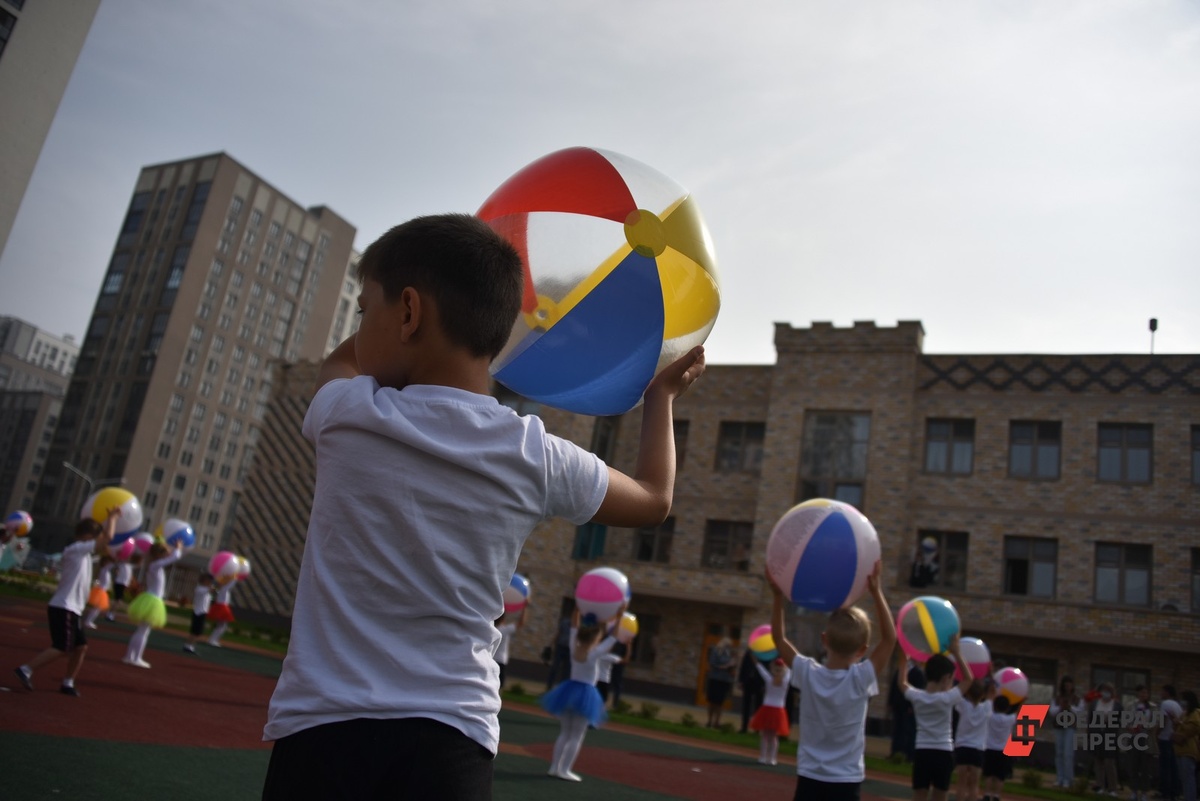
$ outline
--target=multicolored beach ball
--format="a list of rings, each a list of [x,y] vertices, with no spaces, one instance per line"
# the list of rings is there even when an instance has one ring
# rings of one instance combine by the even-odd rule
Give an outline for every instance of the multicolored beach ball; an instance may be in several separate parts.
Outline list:
[[[530,583],[528,579],[520,574],[513,574],[509,584],[503,591],[504,613],[509,614],[518,612],[527,605],[530,594]]]
[[[171,547],[179,545],[186,549],[195,546],[195,534],[191,524],[184,520],[171,517],[159,525],[155,531],[155,536]]]
[[[5,519],[4,524],[5,531],[10,535],[16,537],[24,537],[28,535],[32,529],[33,525],[33,519],[29,513],[21,510],[17,510],[8,515]]]
[[[488,197],[476,214],[515,246],[526,268],[523,305],[508,343],[490,368],[495,379],[522,396],[570,412],[601,416],[622,414],[638,404],[648,384],[659,370],[705,340],[716,321],[720,300],[716,260],[708,229],[695,201],[687,190],[649,166],[610,151],[577,146],[552,153],[519,170]]]
[[[117,527],[112,542],[119,543],[130,537],[140,529],[144,519],[142,506],[134,494],[124,488],[116,487],[105,487],[93,493],[85,500],[80,513],[80,519],[92,519],[103,524],[107,519],[109,510],[113,508],[121,508],[121,515],[117,521]]]
[[[757,659],[768,663],[778,657],[778,651],[774,642],[770,624],[764,624],[756,628],[751,632],[748,643],[748,647]]]
[[[600,567],[587,572],[578,581],[575,593],[575,601],[581,615],[593,614],[599,623],[606,623],[616,618],[622,606],[631,600],[631,591],[628,579],[622,572],[610,567]]]
[[[973,679],[979,679],[987,676],[991,665],[991,658],[989,649],[981,639],[974,637],[961,637],[959,643],[960,651],[963,658],[967,663]],[[956,664],[955,673],[956,680],[964,680]]]
[[[950,601],[934,596],[921,596],[911,600],[902,606],[897,616],[896,625],[899,645],[909,657],[919,662],[926,662],[932,655],[945,653],[948,649],[952,638],[960,633],[961,628],[959,616]]]
[[[1008,700],[1011,705],[1021,704],[1029,695],[1029,682],[1027,677],[1019,668],[1011,667],[1005,667],[996,671],[993,675],[999,694]]]
[[[831,611],[854,604],[867,591],[867,582],[881,553],[877,533],[867,518],[850,504],[830,499],[812,499],[795,506],[781,517],[770,534],[767,546],[766,567],[771,577],[793,602],[803,607],[819,611]]]
[[[213,576],[216,583],[221,586],[237,579],[239,574],[239,557],[231,551],[221,551],[214,554],[209,560],[208,571]]]
[[[627,644],[631,642],[637,635],[639,630],[639,624],[636,616],[630,612],[626,612],[621,615],[615,636],[618,641]]]

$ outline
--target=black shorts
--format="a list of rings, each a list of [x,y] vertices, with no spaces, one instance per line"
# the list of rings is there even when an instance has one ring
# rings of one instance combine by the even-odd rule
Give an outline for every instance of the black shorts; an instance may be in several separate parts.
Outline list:
[[[481,745],[449,725],[423,718],[385,720],[359,719],[320,725],[282,738],[274,743],[262,795],[263,801],[292,801],[299,798],[330,799],[381,799],[404,798],[455,801],[462,799],[489,801],[492,797],[493,755]]]
[[[189,632],[195,636],[199,636],[203,634],[207,613],[197,613],[193,612],[191,626]]]
[[[953,752],[933,749],[915,749],[912,771],[912,787],[915,790],[932,788],[943,791],[948,791],[954,766],[954,757]]]
[[[793,801],[860,801],[861,782],[826,782],[803,776],[797,776],[797,782]]]
[[[1012,759],[1001,750],[990,750],[985,751],[982,775],[986,778],[993,778],[1001,780],[1007,780],[1012,775],[1011,764]]]
[[[80,623],[80,615],[61,607],[48,606],[48,621],[52,647],[56,650],[69,653],[79,647],[87,645],[87,640]]]
[[[728,697],[732,687],[732,683],[713,679],[708,679],[706,683],[706,698],[710,704],[722,704]]]
[[[124,597],[126,586],[125,584],[114,583],[113,588],[113,597],[115,601],[121,601]]]
[[[954,751],[954,761],[956,765],[962,765],[982,768],[984,764],[984,750],[967,747],[956,747]]]

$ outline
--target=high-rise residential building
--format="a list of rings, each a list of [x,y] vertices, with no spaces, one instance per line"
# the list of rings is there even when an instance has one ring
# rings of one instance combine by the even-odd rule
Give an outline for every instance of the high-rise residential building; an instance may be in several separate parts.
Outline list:
[[[1032,683],[1032,701],[1045,702],[1060,675],[1072,675],[1082,689],[1109,681],[1130,698],[1136,685],[1200,685],[1200,386],[1200,355],[945,355],[924,353],[922,324],[905,321],[892,328],[857,322],[853,327],[777,325],[773,365],[716,365],[674,405],[678,473],[671,516],[659,526],[637,530],[554,521],[536,529],[524,546],[517,570],[530,579],[536,599],[510,655],[511,675],[545,679],[539,651],[552,641],[581,574],[600,565],[618,568],[629,577],[639,628],[623,679],[629,692],[702,704],[706,646],[724,631],[741,640],[769,619],[771,594],[764,579],[766,545],[775,524],[793,505],[816,496],[840,499],[859,507],[875,525],[882,545],[884,588],[894,611],[916,595],[937,595],[950,601],[960,613],[964,634],[984,639],[996,660],[1023,669]],[[274,387],[258,461],[247,476],[244,504],[229,538],[235,549],[270,564],[239,602],[272,615],[289,615],[313,485],[311,445],[298,434],[317,366],[296,364]],[[585,447],[628,473],[636,464],[641,408],[616,417],[591,418],[540,407],[497,387],[501,402],[542,416],[548,429]],[[826,614],[795,609],[789,619],[789,636],[806,654],[819,655]],[[930,585],[912,586],[912,557],[926,538],[936,542],[940,570]],[[872,707],[872,718],[883,718],[886,693]]]
[[[324,206],[305,208],[222,152],[141,169],[83,341],[33,509],[40,548],[65,543],[84,497],[102,484],[121,483],[141,499],[150,531],[168,517],[188,520],[196,530],[199,557],[216,550],[237,509],[243,479],[258,440],[270,390],[271,361],[319,360],[329,350],[328,341],[347,324],[339,319],[348,279],[353,281],[351,256],[355,227]]]
[[[84,43],[92,25],[100,0],[73,0],[69,2],[43,2],[20,0],[0,0],[0,95],[3,99],[4,112],[0,114],[0,173],[0,250],[2,254],[26,189]]]
[[[70,335],[57,337],[15,317],[0,317],[0,509],[6,512],[30,508],[48,457],[49,446],[78,352],[78,346]]]

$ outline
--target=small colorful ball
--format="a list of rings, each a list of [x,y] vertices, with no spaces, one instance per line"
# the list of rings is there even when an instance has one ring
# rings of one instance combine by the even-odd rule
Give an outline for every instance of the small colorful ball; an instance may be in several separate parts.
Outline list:
[[[950,601],[934,596],[921,596],[911,600],[902,606],[897,616],[896,625],[899,645],[909,657],[919,662],[926,662],[931,655],[946,653],[952,639],[961,629],[959,616]]]
[[[237,556],[237,564],[236,581],[245,581],[251,576],[251,564],[247,557],[241,556]]]
[[[6,517],[4,524],[5,529],[11,536],[20,537],[24,537],[28,535],[33,527],[33,520],[30,514],[21,510],[13,512]]]
[[[974,637],[961,637],[959,643],[961,655],[970,669],[973,679],[979,679],[988,675],[991,662],[990,652],[987,646],[981,639]],[[960,669],[956,665],[955,676],[957,680],[963,680]]]
[[[581,615],[593,614],[600,623],[609,622],[617,617],[622,605],[627,604],[632,597],[628,578],[615,568],[601,567],[589,571],[582,576],[576,586],[575,601]]]
[[[1011,705],[1021,704],[1028,696],[1029,690],[1029,682],[1027,677],[1019,668],[1011,667],[1005,667],[996,671],[993,675],[999,694],[1008,700]]]
[[[80,515],[81,519],[92,519],[100,523],[106,522],[110,508],[120,508],[121,515],[117,522],[117,534],[131,534],[139,531],[144,519],[142,506],[136,497],[126,489],[118,487],[105,487],[90,495],[83,504]]]
[[[767,544],[766,567],[771,577],[796,605],[819,611],[830,611],[852,605],[867,591],[867,581],[881,555],[877,532],[866,517],[850,504],[830,499],[812,499],[796,506],[783,515],[772,530]]]
[[[180,519],[170,518],[159,525],[155,531],[155,536],[173,547],[180,545],[184,548],[192,548],[195,543],[195,535],[194,530],[188,522]]]
[[[638,621],[635,615],[629,612],[626,612],[621,615],[615,636],[618,641],[627,645],[637,636],[639,629]]]
[[[511,577],[509,585],[503,590],[503,601],[505,614],[519,613],[527,604],[530,596],[530,583],[528,579],[520,574],[515,574]]]
[[[136,551],[144,555],[149,553],[150,549],[157,540],[150,532],[138,532],[132,536],[131,540],[134,544]]]
[[[214,554],[209,560],[208,571],[218,584],[225,584],[236,579],[238,572],[238,556],[231,551],[221,551]]]
[[[749,640],[749,648],[756,658],[765,662],[770,662],[779,656],[778,651],[774,642],[770,625],[765,624],[757,627],[751,632]]]
[[[125,537],[124,540],[118,543],[110,543],[110,553],[115,560],[122,562],[129,561],[137,549],[135,543],[131,535]]]

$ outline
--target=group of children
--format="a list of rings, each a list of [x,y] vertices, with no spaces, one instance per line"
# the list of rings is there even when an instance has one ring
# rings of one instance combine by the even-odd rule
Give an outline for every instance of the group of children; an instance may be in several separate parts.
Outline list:
[[[120,509],[112,509],[103,524],[86,518],[76,525],[74,542],[63,550],[58,586],[47,607],[52,646],[13,671],[23,686],[31,691],[34,670],[64,655],[69,661],[60,689],[63,694],[79,697],[75,682],[87,650],[86,630],[98,628],[96,620],[103,612],[110,621],[115,619],[116,604],[120,603],[132,581],[134,564],[140,563],[140,554],[127,561],[117,562],[106,552],[120,514]],[[167,612],[163,598],[166,587],[166,569],[183,556],[182,546],[171,547],[156,541],[148,548],[145,586],[128,605],[126,614],[137,626],[130,639],[122,663],[148,670],[151,666],[144,656],[151,630],[166,626]],[[182,648],[195,654],[194,642],[202,634],[209,609],[213,577],[205,572],[200,578],[196,589],[189,639]],[[226,625],[233,617],[228,605],[232,583],[221,588],[213,608],[224,607],[208,643],[217,648]],[[100,571],[93,580],[96,565]],[[116,582],[112,577],[116,567]]]

